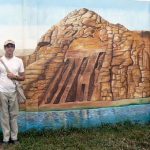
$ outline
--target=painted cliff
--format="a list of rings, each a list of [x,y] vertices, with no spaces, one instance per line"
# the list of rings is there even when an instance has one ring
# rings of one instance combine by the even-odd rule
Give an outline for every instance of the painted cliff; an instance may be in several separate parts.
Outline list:
[[[37,45],[35,52],[31,55],[23,57],[26,68],[26,80],[22,82],[27,98],[26,107],[27,109],[54,108],[72,108],[77,105],[80,107],[87,105],[100,106],[112,105],[116,102],[122,100],[130,102],[131,98],[135,100],[150,97],[150,32],[146,31],[130,31],[120,24],[113,24],[105,20],[100,16],[94,12],[84,8],[82,9],[73,11],[57,24],[47,31],[41,38]]]

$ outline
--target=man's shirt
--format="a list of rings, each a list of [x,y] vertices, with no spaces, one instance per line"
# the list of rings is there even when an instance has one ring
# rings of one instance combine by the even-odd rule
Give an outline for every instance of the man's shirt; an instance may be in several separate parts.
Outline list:
[[[19,74],[20,71],[21,73],[24,72],[24,65],[22,59],[19,58],[15,56],[11,57],[13,58],[8,58],[4,56],[1,57],[1,58],[7,67],[8,67],[9,71],[16,75],[20,75]],[[7,72],[3,64],[0,61],[0,92],[14,92],[15,90],[15,85],[12,80],[7,77]]]

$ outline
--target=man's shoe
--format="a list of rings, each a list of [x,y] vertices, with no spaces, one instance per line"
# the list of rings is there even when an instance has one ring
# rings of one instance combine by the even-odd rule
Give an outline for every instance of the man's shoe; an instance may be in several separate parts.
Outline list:
[[[9,143],[9,141],[3,141],[2,144],[3,146],[7,146]]]
[[[19,140],[11,140],[10,143],[15,144],[15,145],[20,144]]]

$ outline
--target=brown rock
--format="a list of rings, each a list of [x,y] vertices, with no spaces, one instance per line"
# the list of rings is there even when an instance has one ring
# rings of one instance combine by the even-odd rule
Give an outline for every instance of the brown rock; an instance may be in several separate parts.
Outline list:
[[[50,102],[50,105],[64,103],[74,102],[78,101],[83,102],[87,101],[114,100],[118,100],[128,98],[135,98],[150,97],[150,68],[149,37],[145,36],[145,32],[130,31],[120,24],[112,24],[105,20],[100,16],[92,11],[84,8],[72,12],[56,25],[54,26],[44,34],[37,45],[36,51],[31,55],[24,57],[24,60],[26,68],[25,75],[26,73],[26,80],[22,82],[28,98],[32,101],[27,103],[27,107],[40,107]]]
[[[96,26],[96,22],[95,19],[84,18],[82,22],[84,25],[94,27]]]

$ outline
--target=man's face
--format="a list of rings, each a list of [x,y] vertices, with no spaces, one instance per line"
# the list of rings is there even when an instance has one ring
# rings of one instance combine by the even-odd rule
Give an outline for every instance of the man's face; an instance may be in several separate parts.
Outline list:
[[[13,55],[14,49],[15,51],[15,46],[12,44],[8,44],[5,46],[5,50],[6,54],[11,55]]]

